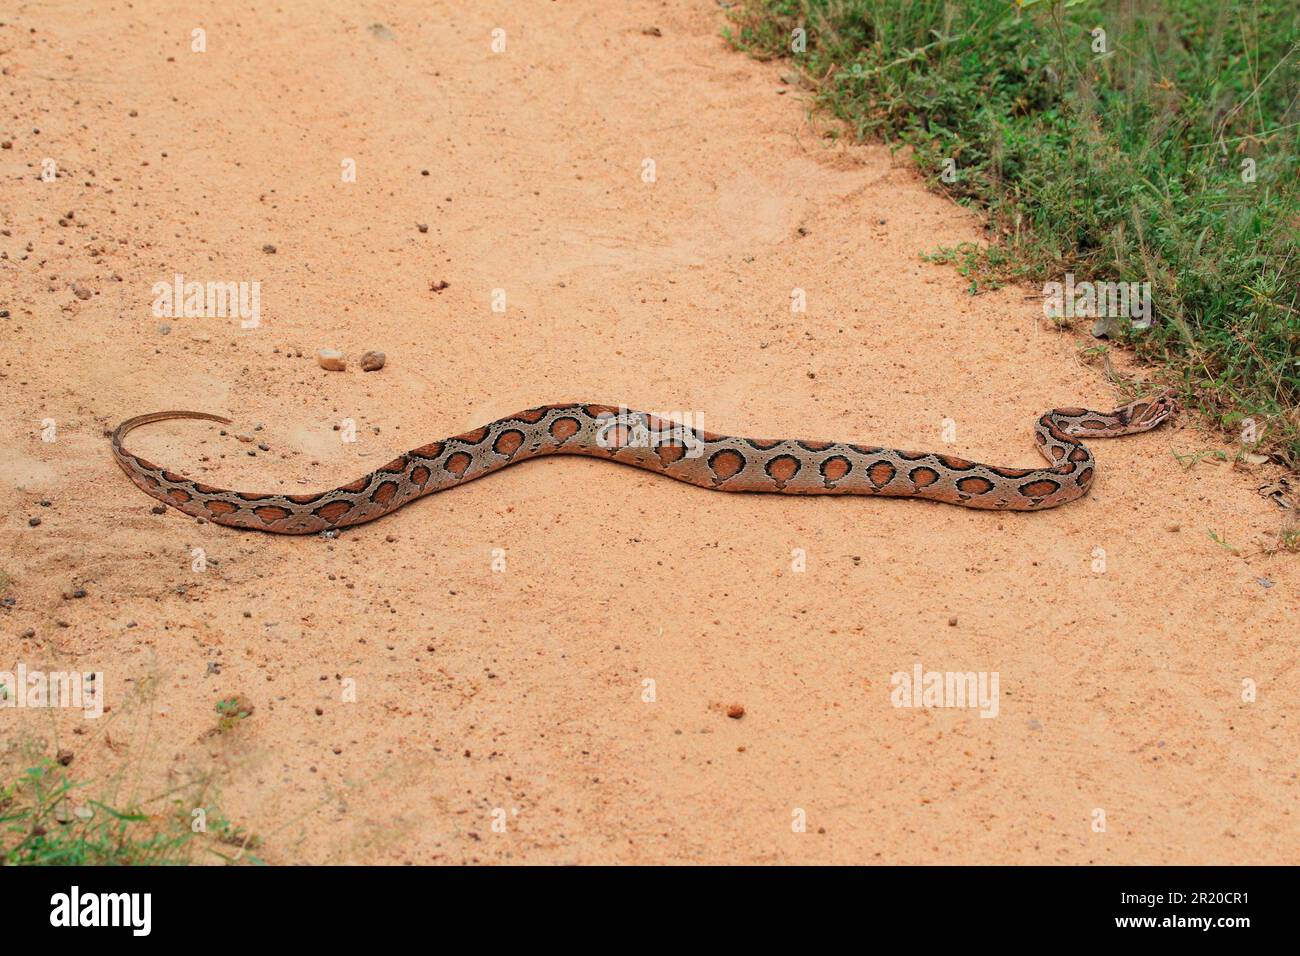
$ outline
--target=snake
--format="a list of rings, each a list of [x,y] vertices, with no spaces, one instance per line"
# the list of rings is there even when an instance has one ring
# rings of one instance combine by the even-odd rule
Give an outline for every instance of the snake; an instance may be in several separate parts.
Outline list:
[[[765,492],[792,495],[875,495],[924,499],[977,509],[1027,512],[1052,508],[1084,497],[1095,479],[1095,457],[1080,437],[1107,438],[1149,431],[1171,416],[1178,406],[1171,390],[1106,412],[1074,407],[1049,410],[1034,422],[1034,442],[1049,464],[1046,468],[1009,468],[977,463],[939,452],[914,452],[835,441],[745,438],[718,434],[656,414],[603,404],[567,403],[537,406],[454,436],[417,447],[352,482],[315,494],[250,493],[217,488],[155,464],[125,449],[124,436],[138,426],[169,419],[199,419],[231,425],[231,419],[206,412],[174,410],[155,412],[124,420],[110,437],[114,456],[131,481],[150,496],[186,514],[225,526],[289,535],[331,532],[386,516],[418,498],[454,487],[526,460],[549,455],[572,454],[609,459],[709,489],[732,492]]]

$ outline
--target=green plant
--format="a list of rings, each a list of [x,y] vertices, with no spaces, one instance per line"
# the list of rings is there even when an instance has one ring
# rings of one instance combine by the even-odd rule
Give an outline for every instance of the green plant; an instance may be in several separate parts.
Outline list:
[[[936,251],[935,257],[958,265],[974,294],[1008,281],[1040,283],[1072,272],[1078,281],[1149,282],[1156,322],[1150,329],[1127,328],[1118,337],[1143,358],[1166,366],[1183,399],[1226,428],[1242,416],[1255,419],[1263,448],[1292,467],[1300,466],[1300,20],[1300,7],[1291,0],[1260,0],[1232,5],[1208,0],[1057,2],[1040,0],[750,0],[733,12],[730,41],[757,57],[791,57],[820,104],[859,136],[908,147],[931,186],[988,215],[991,244]]]
[[[220,700],[214,705],[219,717],[216,733],[226,733],[232,730],[243,720],[247,719],[254,712],[254,707],[250,701],[241,694],[236,696]]]
[[[198,848],[231,862],[233,857],[216,849],[192,828],[192,811],[171,793],[121,809],[92,798],[73,808],[77,792],[86,786],[74,782],[58,761],[44,757],[19,775],[17,779],[0,788],[0,863],[7,865],[162,865],[191,863]],[[218,811],[208,810],[212,833],[219,842],[244,848],[255,848],[260,841],[231,825]],[[250,862],[260,862],[253,857],[245,857]]]

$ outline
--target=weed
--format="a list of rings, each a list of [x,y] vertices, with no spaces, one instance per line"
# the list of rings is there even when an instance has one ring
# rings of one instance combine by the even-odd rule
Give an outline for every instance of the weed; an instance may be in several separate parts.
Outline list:
[[[858,136],[909,147],[931,186],[987,214],[991,243],[936,251],[935,260],[956,263],[974,294],[1007,281],[1042,283],[1073,273],[1079,281],[1149,282],[1155,323],[1148,329],[1126,328],[1114,333],[1143,359],[1167,365],[1187,404],[1226,428],[1232,415],[1256,421],[1262,447],[1293,468],[1300,464],[1300,51],[1300,6],[1292,0],[1127,2],[967,0],[750,0],[732,11],[731,43],[758,57],[792,57],[820,104]]]

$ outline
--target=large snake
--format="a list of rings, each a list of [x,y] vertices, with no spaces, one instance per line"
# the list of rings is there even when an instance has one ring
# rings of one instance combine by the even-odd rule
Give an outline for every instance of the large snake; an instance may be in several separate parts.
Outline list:
[[[731,437],[697,429],[639,411],[586,403],[546,405],[505,417],[474,430],[415,448],[353,482],[317,494],[256,494],[219,489],[167,470],[125,450],[123,437],[136,426],[167,419],[200,419],[230,424],[225,417],[194,411],[163,411],[132,418],[119,425],[112,436],[113,455],[131,480],[149,495],[185,513],[223,525],[284,534],[306,534],[333,530],[381,518],[415,499],[456,486],[529,458],[553,454],[577,454],[611,459],[709,489],[790,494],[854,494],[920,498],[972,508],[1029,511],[1051,508],[1086,496],[1096,474],[1093,454],[1076,436],[1113,437],[1151,430],[1171,415],[1177,406],[1169,391],[1107,412],[1062,407],[1043,414],[1035,423],[1035,442],[1051,467],[1032,469],[996,467],[934,452],[911,452],[842,442]]]

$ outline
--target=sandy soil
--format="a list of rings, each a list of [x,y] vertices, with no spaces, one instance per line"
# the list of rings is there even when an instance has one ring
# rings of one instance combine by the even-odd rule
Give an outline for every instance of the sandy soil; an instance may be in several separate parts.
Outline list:
[[[227,488],[302,491],[343,483],[405,449],[534,404],[581,399],[700,414],[710,430],[936,448],[950,418],[956,454],[1008,465],[1037,465],[1029,423],[1053,404],[1112,408],[1119,395],[1079,353],[1092,339],[1049,330],[1024,289],[969,296],[966,279],[920,254],[981,235],[978,220],[926,190],[905,162],[878,147],[848,148],[824,139],[780,69],[728,50],[714,2],[337,4],[290,0],[277,4],[18,4],[1,25],[0,310],[1,665],[104,671],[110,713],[97,722],[66,711],[0,711],[11,768],[34,738],[73,751],[76,776],[147,796],[213,774],[224,815],[261,837],[260,857],[281,862],[888,862],[1297,863],[1296,559],[1256,553],[1279,529],[1281,511],[1254,491],[1268,476],[1209,461],[1185,470],[1173,456],[1225,447],[1191,423],[1098,445],[1099,478],[1088,500],[1038,515],[990,514],[915,501],[718,495],[605,462],[561,457],[522,465],[329,540],[238,533],[153,507],[114,466],[103,430],[146,410],[198,407],[234,416],[229,436],[202,422],[168,422],[134,433],[132,447],[149,458]],[[891,674],[924,669],[999,673],[999,714],[892,706]],[[260,283],[261,322],[154,316],[152,285],[186,279]],[[255,712],[219,733],[216,702],[242,694]],[[312,358],[321,346],[348,352],[348,372],[323,372]],[[354,359],[370,347],[387,352],[387,368],[363,374]],[[807,313],[791,314],[794,288],[806,290]],[[207,52],[191,52],[193,28],[206,29]]]

